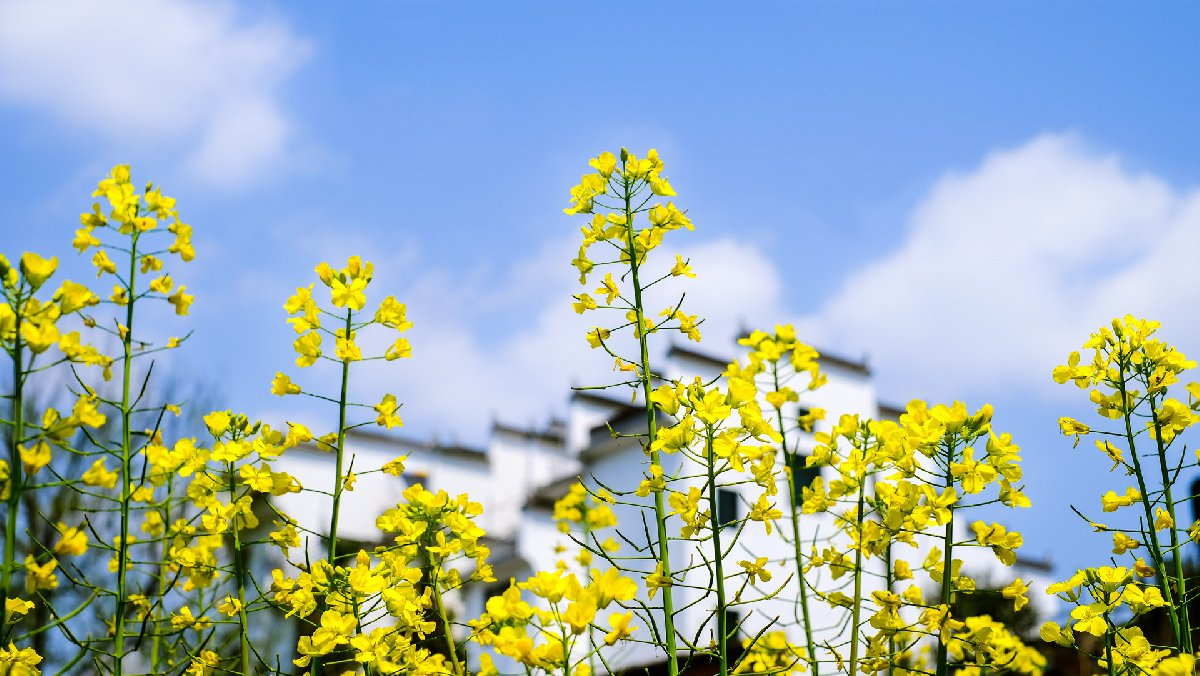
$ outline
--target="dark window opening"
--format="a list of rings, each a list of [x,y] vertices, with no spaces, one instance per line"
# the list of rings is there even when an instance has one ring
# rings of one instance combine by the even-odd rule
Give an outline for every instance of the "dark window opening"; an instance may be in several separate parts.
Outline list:
[[[718,488],[716,492],[717,503],[716,506],[716,512],[717,522],[723,527],[727,527],[735,524],[739,520],[738,507],[738,496],[736,492],[730,489]]]
[[[793,498],[794,504],[800,504],[802,501],[802,489],[811,486],[815,479],[821,475],[821,468],[816,466],[812,467],[807,466],[808,455],[797,453],[791,455],[790,464],[790,468],[793,478]]]
[[[726,609],[724,612],[726,630],[727,634],[725,638],[726,642],[734,640],[740,635],[739,624],[741,621],[741,616],[736,610]]]

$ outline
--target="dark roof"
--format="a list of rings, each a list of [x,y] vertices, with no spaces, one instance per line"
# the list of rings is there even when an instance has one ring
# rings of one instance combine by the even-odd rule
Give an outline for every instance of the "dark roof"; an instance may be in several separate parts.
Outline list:
[[[497,537],[490,535],[485,535],[479,540],[482,544],[488,547],[491,553],[489,557],[489,562],[495,567],[499,567],[518,558],[518,554],[516,542],[515,538],[509,538]]]
[[[628,400],[604,394],[609,390],[581,389],[573,389],[570,396],[572,401],[579,400],[604,405],[616,407],[624,407],[630,405]]]
[[[880,402],[878,406],[881,417],[898,420],[900,416],[906,413],[906,407],[898,405],[884,403]]]
[[[527,428],[522,428],[497,421],[493,421],[492,428],[493,432],[506,433],[528,439],[534,439],[561,446],[565,444],[565,437],[563,427],[560,421],[552,421],[546,429],[538,430]]]
[[[636,422],[641,431],[645,433],[646,419],[647,413],[644,407],[625,405],[610,415],[606,421],[593,427],[589,431],[589,448],[595,447],[612,438],[610,428],[620,433],[629,433]]]
[[[489,459],[486,450],[457,444],[443,444],[436,442],[423,442],[415,441],[392,434],[371,429],[358,428],[347,431],[347,437],[355,437],[390,443],[400,447],[410,448],[424,452],[471,461],[487,463]]]
[[[1018,557],[1014,564],[1015,568],[1023,569],[1046,573],[1051,573],[1053,570],[1053,565],[1050,559],[1047,557],[1040,559],[1031,559]]]
[[[578,476],[567,476],[544,485],[534,490],[529,496],[525,504],[525,508],[549,510],[553,508],[554,504],[568,493],[570,487],[580,480]]]
[[[823,365],[827,365],[868,375],[870,374],[870,370],[865,361],[857,361],[825,352],[818,349],[818,362]],[[704,353],[687,346],[672,344],[668,351],[668,356],[680,356],[706,362],[715,367],[723,369],[729,364],[730,360]]]

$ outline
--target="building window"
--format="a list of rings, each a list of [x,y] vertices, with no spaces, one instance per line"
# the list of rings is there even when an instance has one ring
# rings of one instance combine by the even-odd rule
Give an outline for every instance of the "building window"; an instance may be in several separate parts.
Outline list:
[[[802,501],[802,489],[811,486],[815,479],[820,476],[821,471],[820,467],[807,467],[808,455],[799,453],[791,454],[790,463],[790,468],[793,478],[793,504],[800,504]]]
[[[727,609],[724,611],[726,630],[728,633],[725,639],[728,643],[736,639],[740,634],[740,626],[741,619],[740,614],[735,610]]]
[[[716,492],[717,505],[715,506],[716,510],[717,522],[723,527],[727,527],[735,524],[739,520],[738,507],[738,495],[734,490],[723,488],[718,488]]]

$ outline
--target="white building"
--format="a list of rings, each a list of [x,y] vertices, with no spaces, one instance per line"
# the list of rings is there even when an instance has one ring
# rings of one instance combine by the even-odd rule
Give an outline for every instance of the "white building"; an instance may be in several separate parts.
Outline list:
[[[541,429],[522,429],[495,422],[485,449],[412,441],[383,431],[349,431],[347,453],[357,468],[377,468],[400,454],[408,457],[403,478],[378,473],[361,477],[353,493],[344,493],[339,539],[368,547],[383,543],[374,518],[395,505],[408,484],[418,481],[429,489],[468,494],[485,507],[479,523],[487,532],[497,584],[468,588],[452,610],[460,622],[482,614],[486,598],[507,588],[509,578],[522,579],[572,556],[556,552],[556,546],[572,544],[555,526],[551,507],[579,477],[589,484],[632,490],[641,481],[647,460],[637,439],[611,435],[645,431],[645,408],[629,404],[629,390],[614,389],[612,395],[580,390],[571,395],[566,421],[552,419]],[[824,387],[801,395],[801,406],[827,410],[827,421],[817,427],[828,430],[843,412],[878,419],[897,419],[904,410],[879,403],[867,364],[822,353],[819,364],[828,381]],[[764,589],[789,581],[772,600],[752,604],[753,613],[736,613],[743,635],[753,635],[770,622],[786,629],[797,644],[801,638],[796,601],[799,589],[789,564],[771,568],[775,580]],[[985,549],[959,548],[955,553],[972,575],[1002,585],[1019,576],[1036,582],[1029,598],[1048,618],[1054,607],[1044,594],[1046,564],[1002,566]],[[656,365],[666,378],[688,380],[697,375],[707,380],[721,375],[730,359],[675,345],[667,351],[666,360]],[[708,643],[716,628],[711,619],[716,599],[679,585],[674,591],[676,608],[685,608],[675,620],[680,632]],[[789,561],[793,547],[776,533],[768,536],[760,523],[748,523],[724,566],[738,571],[737,560],[765,556],[774,561]],[[314,449],[296,449],[285,456],[285,469],[307,486],[321,487],[331,481],[331,457]],[[290,496],[282,507],[301,522],[319,532],[328,528],[330,501]],[[609,661],[614,668],[650,665],[663,659],[647,644],[629,644]],[[834,639],[842,632],[843,615],[814,600],[812,624],[818,636]],[[719,511],[737,510],[742,516],[762,489],[753,486],[721,488]],[[628,539],[644,542],[640,510],[618,505],[614,509]],[[834,531],[833,518],[826,514],[801,519],[803,540]],[[672,541],[671,561],[696,563],[695,543]],[[786,515],[777,526],[789,534],[787,483],[781,478],[778,505]],[[788,445],[807,455],[815,443],[811,434],[797,433]],[[971,537],[965,523],[960,525],[960,540]],[[690,581],[705,586],[698,572]],[[784,415],[797,416],[794,403]],[[670,534],[678,536],[677,524]]]

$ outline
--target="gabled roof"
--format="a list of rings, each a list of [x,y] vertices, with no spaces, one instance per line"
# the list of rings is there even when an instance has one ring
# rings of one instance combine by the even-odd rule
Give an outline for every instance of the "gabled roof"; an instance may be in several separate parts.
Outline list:
[[[893,404],[887,404],[880,402],[878,405],[880,416],[885,419],[899,420],[900,416],[906,413],[906,407]]]
[[[566,476],[544,485],[531,492],[525,503],[526,509],[551,510],[556,502],[567,495],[571,487],[579,480],[579,476]]]
[[[420,452],[449,457],[475,462],[488,463],[489,459],[487,452],[483,449],[457,444],[443,444],[436,442],[427,442],[417,441],[387,432],[364,428],[358,428],[346,431],[347,437],[356,438],[393,445],[399,448],[419,450]]]
[[[719,357],[698,350],[689,346],[672,344],[668,350],[668,357],[674,357],[678,356],[704,362],[723,370],[732,360]],[[866,375],[870,375],[870,369],[864,360],[858,361],[828,353],[818,349],[818,363],[824,366],[830,366]]]
[[[492,424],[492,431],[544,442],[565,448],[565,437],[562,422],[553,420],[546,429],[538,430],[531,428],[523,428],[495,421]]]

